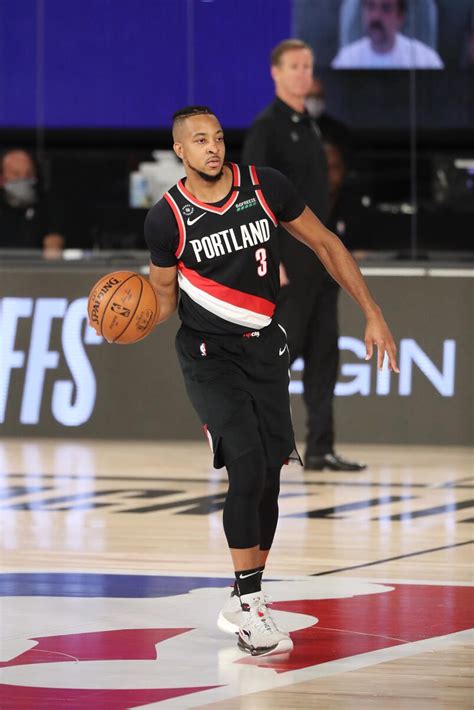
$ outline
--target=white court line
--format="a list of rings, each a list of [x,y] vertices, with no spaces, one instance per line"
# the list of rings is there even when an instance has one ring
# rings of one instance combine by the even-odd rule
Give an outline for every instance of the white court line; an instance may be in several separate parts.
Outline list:
[[[422,276],[459,278],[474,277],[474,269],[452,268],[427,268],[417,267],[413,268],[407,267],[362,267],[361,271],[364,276],[393,276],[416,277]]]
[[[309,681],[315,679],[352,671],[382,663],[409,657],[417,654],[442,650],[454,645],[474,641],[474,632],[467,630],[435,638],[410,643],[406,643],[393,647],[317,665],[312,667],[284,673],[262,674],[260,678],[249,673],[244,682],[245,692],[236,696],[235,689],[221,688],[200,692],[192,697],[186,695],[186,709],[209,703],[235,698],[242,698],[248,694]],[[140,707],[149,708],[174,708],[178,710],[183,710],[183,697],[155,703]],[[228,662],[232,662],[229,657]]]
[[[474,269],[468,268],[432,268],[416,267],[412,268],[408,267],[362,267],[361,271],[364,276],[396,276],[415,277],[424,276],[439,277],[462,278],[470,278],[474,277]],[[144,265],[139,268],[139,272],[146,275],[149,274],[149,265]]]
[[[403,276],[412,277],[425,276],[428,270],[424,268],[389,267],[362,267],[361,271],[363,275],[374,276]]]
[[[437,277],[453,277],[457,278],[474,277],[474,269],[464,269],[448,268],[444,269],[440,268],[432,268],[428,270],[428,276]]]

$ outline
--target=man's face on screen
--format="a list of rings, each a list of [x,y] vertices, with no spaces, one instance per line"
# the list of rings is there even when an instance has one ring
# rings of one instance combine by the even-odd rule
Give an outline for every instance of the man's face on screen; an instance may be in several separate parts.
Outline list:
[[[279,64],[272,67],[272,77],[275,83],[276,88],[279,93],[300,98],[305,98],[310,91],[313,79],[313,56],[310,50],[304,48],[302,49],[292,49],[287,51],[281,56]]]
[[[400,29],[404,19],[404,15],[400,11],[399,0],[363,0],[362,5],[362,19],[364,29],[371,42],[373,51],[383,53],[390,51],[393,47],[396,34]]]

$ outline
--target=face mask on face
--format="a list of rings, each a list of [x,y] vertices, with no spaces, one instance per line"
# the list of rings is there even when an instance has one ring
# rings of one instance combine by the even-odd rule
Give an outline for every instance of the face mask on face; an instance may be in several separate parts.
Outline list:
[[[306,99],[305,104],[306,108],[311,117],[315,118],[319,118],[325,110],[325,102],[323,98],[314,96],[310,96]]]
[[[36,191],[36,179],[32,178],[27,178],[4,183],[4,188],[7,202],[12,206],[17,207],[28,207],[34,204],[37,198]]]

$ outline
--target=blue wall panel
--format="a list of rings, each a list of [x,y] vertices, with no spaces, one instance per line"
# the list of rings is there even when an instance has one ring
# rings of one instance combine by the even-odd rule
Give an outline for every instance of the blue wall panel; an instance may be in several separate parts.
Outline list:
[[[45,127],[168,127],[173,112],[190,101],[212,105],[226,126],[237,127],[247,125],[256,113],[273,95],[268,69],[268,55],[273,45],[290,34],[291,0],[82,0],[0,0],[0,126],[32,127],[44,117]],[[36,60],[42,56],[43,66]]]

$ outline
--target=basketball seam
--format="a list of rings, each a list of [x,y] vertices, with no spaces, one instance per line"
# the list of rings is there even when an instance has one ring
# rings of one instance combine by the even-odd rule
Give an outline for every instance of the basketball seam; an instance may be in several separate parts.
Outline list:
[[[143,284],[143,277],[139,274],[135,273],[134,276],[137,276],[139,279],[141,289],[135,308],[133,312],[129,318],[127,323],[125,327],[122,332],[120,332],[112,342],[116,343],[118,339],[123,335],[131,324],[140,303],[141,298],[144,289]],[[137,340],[133,342],[138,342]]]
[[[106,304],[104,304],[102,317],[100,323],[100,332],[103,338],[104,336],[102,328],[107,309],[110,303],[110,301],[118,290],[130,279],[138,274],[132,272],[131,275],[119,284],[118,284],[116,288],[109,296],[109,298]],[[115,343],[115,340],[111,341]]]
[[[159,304],[158,305],[158,300],[155,289],[151,283],[152,282],[148,281],[152,289],[154,297],[155,305],[155,319],[158,312]],[[151,330],[146,334],[148,335]]]

